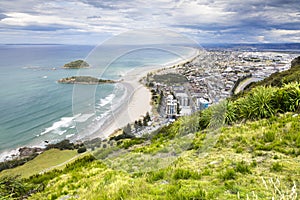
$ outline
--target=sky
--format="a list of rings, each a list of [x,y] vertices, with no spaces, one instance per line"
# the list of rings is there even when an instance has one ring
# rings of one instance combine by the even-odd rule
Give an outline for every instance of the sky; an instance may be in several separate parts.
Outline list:
[[[135,29],[167,29],[184,35],[200,43],[291,43],[300,42],[300,0],[149,0],[45,0],[0,0],[0,44],[15,43],[39,43],[74,44],[98,44],[110,38]]]

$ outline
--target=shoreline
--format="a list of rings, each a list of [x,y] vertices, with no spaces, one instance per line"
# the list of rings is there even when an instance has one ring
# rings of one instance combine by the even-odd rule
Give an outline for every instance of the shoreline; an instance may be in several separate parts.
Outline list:
[[[164,69],[171,68],[177,65],[181,65],[192,60],[199,55],[200,49],[191,47],[192,51],[187,55],[181,58],[165,63],[158,65],[146,67],[134,68],[130,70],[122,77],[121,76],[122,81],[119,81],[115,84],[121,84],[125,88],[127,93],[124,102],[115,109],[111,116],[106,119],[99,129],[95,130],[92,134],[82,137],[68,138],[71,142],[82,142],[96,138],[100,138],[104,139],[109,137],[111,135],[116,131],[124,127],[129,123],[133,123],[134,121],[139,119],[143,116],[148,112],[151,114],[152,107],[151,102],[151,93],[147,87],[140,82],[141,79],[145,77],[149,73],[155,73],[159,71]],[[3,151],[0,155],[0,162],[4,162],[9,160],[18,159],[19,157],[19,149],[24,147],[35,148],[43,148],[46,146],[44,144],[36,145],[26,145],[18,147],[19,148]]]
[[[124,102],[120,105],[104,123],[101,128],[97,130],[93,133],[88,136],[81,138],[82,141],[90,140],[96,138],[107,138],[113,134],[118,130],[124,127],[129,123],[134,123],[134,121],[138,120],[148,112],[151,114],[152,109],[151,100],[151,93],[147,87],[140,82],[140,80],[147,76],[148,73],[155,73],[161,70],[167,69],[177,65],[181,65],[191,61],[199,55],[200,51],[198,48],[191,48],[193,49],[192,53],[191,53],[184,58],[178,58],[175,60],[159,65],[146,67],[142,67],[138,68],[128,71],[126,75],[123,76],[121,81],[117,84],[121,84],[126,89],[127,95]]]

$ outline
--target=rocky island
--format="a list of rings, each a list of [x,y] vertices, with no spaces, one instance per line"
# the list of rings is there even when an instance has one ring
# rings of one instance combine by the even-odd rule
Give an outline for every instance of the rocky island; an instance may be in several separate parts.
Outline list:
[[[68,63],[63,66],[63,68],[69,69],[73,69],[86,68],[90,67],[90,65],[86,62],[82,60],[75,60],[77,61],[73,61]]]
[[[88,76],[73,76],[71,77],[63,78],[59,80],[58,79],[58,83],[71,84],[100,84],[111,83],[115,83],[116,81],[111,80],[99,79],[94,77]]]

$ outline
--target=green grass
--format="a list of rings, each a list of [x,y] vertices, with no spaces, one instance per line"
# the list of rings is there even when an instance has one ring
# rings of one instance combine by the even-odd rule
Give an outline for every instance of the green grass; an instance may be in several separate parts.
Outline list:
[[[77,150],[65,150],[51,149],[44,152],[38,156],[34,159],[28,162],[21,166],[11,169],[5,170],[0,173],[0,177],[7,176],[15,176],[20,175],[20,176],[25,178],[30,176],[41,172],[46,169],[54,167],[58,165],[60,166],[57,168],[61,168],[66,165],[60,165],[63,163],[71,159],[77,155]]]
[[[179,143],[178,135],[173,135],[171,130],[177,130],[185,120],[180,120],[166,129],[162,129],[162,134],[152,138],[152,144],[143,146],[143,152],[131,150],[113,157],[98,160],[88,159],[70,165],[62,171],[56,171],[28,180],[34,183],[44,182],[46,186],[44,190],[33,195],[30,199],[54,199],[68,197],[72,199],[239,199],[247,199],[247,195],[251,199],[269,199],[273,197],[278,199],[284,195],[288,200],[287,195],[300,195],[299,187],[300,183],[300,157],[295,153],[299,151],[295,137],[299,136],[300,124],[300,116],[296,116],[292,113],[270,118],[222,128],[215,146],[210,149],[206,155],[199,154],[198,150],[202,145],[203,139],[208,133],[204,134],[200,132],[194,135],[194,144],[191,149],[186,149],[172,159],[162,164],[164,157],[157,159],[156,155],[164,155],[160,148],[153,150],[154,145],[158,144],[169,150],[167,146]],[[277,133],[271,136],[267,136],[267,143],[265,133]],[[132,146],[131,148],[141,149],[141,146]],[[237,152],[238,147],[242,149],[242,153]],[[171,153],[166,150],[165,154]]]

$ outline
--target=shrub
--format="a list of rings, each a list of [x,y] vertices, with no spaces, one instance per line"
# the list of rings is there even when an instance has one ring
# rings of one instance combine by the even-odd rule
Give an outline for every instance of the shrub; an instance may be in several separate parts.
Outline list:
[[[280,111],[285,112],[292,112],[299,111],[300,101],[300,84],[296,82],[294,83],[290,83],[285,85],[276,92],[276,96],[275,101],[278,106],[279,104],[280,110]]]
[[[31,189],[33,189],[34,186],[31,184],[26,183],[26,182],[18,177],[1,177],[0,182],[0,199],[23,199],[22,197],[29,193]]]
[[[120,147],[123,148],[128,149],[128,148],[137,144],[140,144],[144,142],[144,139],[140,138],[135,138],[133,139],[125,140],[120,143],[119,144]]]
[[[86,150],[86,147],[81,147],[80,148],[79,147],[77,151],[78,153],[82,153],[86,152],[87,148]]]
[[[273,100],[275,92],[276,92],[277,88],[267,87],[261,87],[261,86],[253,89],[244,97],[237,100],[235,103],[238,108],[238,114],[239,114],[241,118],[248,119],[256,119],[267,118],[273,116],[276,112],[276,106],[275,108],[273,104],[274,104]]]
[[[18,166],[20,166],[31,160],[32,160],[38,155],[40,154],[37,153],[35,153],[25,158],[21,159],[17,159],[1,162],[0,163],[0,172],[6,169],[9,169],[14,168]]]
[[[271,130],[266,132],[263,134],[264,143],[265,142],[273,142],[275,139],[275,132]]]
[[[202,131],[204,129],[207,128],[210,123],[210,122],[212,115],[212,111],[211,107],[209,108],[208,108],[204,110],[201,112],[200,113],[199,122],[199,126]]]
[[[62,150],[71,150],[75,149],[75,148],[74,144],[70,142],[70,141],[66,139],[67,140],[64,140],[58,143],[54,144],[50,144],[46,146],[46,150],[54,148]]]
[[[273,163],[270,169],[270,170],[274,172],[278,172],[282,171],[283,167],[280,163],[276,162],[274,163]]]
[[[147,181],[149,182],[153,182],[163,179],[165,175],[165,171],[161,169],[161,170],[156,171],[152,172],[149,172],[148,174]]]
[[[236,106],[233,102],[229,101],[227,101],[225,102],[226,106],[225,117],[225,122],[226,124],[230,124],[234,123],[237,119],[237,114],[236,110],[237,110]]]
[[[242,153],[244,149],[241,147],[237,147],[236,149],[236,153]]]
[[[236,165],[236,172],[239,172],[243,174],[248,174],[246,173],[250,174],[251,172],[249,165],[247,165],[245,161],[240,161],[242,162],[238,162]]]
[[[227,168],[229,169],[226,169],[226,171],[220,174],[220,178],[224,181],[228,180],[235,179],[236,175],[235,170],[231,168]]]
[[[184,169],[175,169],[175,171],[173,173],[173,179],[177,180],[180,179],[196,179],[196,180],[201,178],[201,174],[200,174],[196,172]]]
[[[228,182],[227,180],[224,184],[224,186],[227,187],[225,188],[231,192],[229,193],[236,194],[237,194],[239,190],[234,181],[230,180]]]

